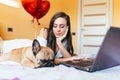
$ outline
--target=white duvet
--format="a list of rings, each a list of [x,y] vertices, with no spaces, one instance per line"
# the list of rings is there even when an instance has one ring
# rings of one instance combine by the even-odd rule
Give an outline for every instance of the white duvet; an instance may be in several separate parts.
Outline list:
[[[91,73],[79,70],[71,67],[67,67],[63,65],[59,65],[54,67],[47,67],[35,69],[30,68],[21,66],[20,64],[14,62],[8,61],[4,61],[6,62],[0,62],[0,80],[120,80],[120,66],[118,66],[111,68],[99,71],[98,71]]]

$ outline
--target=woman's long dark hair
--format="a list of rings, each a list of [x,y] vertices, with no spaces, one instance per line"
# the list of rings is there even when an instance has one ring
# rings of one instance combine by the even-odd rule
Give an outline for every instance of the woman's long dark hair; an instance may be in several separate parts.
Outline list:
[[[48,33],[47,46],[50,47],[56,54],[56,40],[55,36],[53,32],[53,28],[54,22],[57,18],[61,17],[65,19],[67,21],[68,31],[68,32],[64,40],[68,41],[67,42],[66,47],[68,51],[72,56],[74,51],[73,49],[72,40],[71,31],[70,18],[66,13],[62,12],[59,12],[55,14],[52,18],[49,25]]]

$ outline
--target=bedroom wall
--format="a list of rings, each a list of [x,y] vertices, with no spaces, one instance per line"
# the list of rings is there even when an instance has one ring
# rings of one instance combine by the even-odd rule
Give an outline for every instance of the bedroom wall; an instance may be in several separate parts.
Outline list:
[[[120,27],[120,0],[113,0],[113,15],[112,19],[113,17],[112,21],[113,19],[113,24],[111,25],[115,26]]]

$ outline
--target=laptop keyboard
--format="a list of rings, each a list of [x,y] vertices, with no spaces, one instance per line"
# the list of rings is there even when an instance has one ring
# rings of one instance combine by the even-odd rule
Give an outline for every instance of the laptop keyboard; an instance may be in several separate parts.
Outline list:
[[[77,60],[71,61],[67,61],[67,63],[72,65],[79,66],[83,67],[90,66],[93,64],[94,59],[93,58],[89,58],[85,60]]]

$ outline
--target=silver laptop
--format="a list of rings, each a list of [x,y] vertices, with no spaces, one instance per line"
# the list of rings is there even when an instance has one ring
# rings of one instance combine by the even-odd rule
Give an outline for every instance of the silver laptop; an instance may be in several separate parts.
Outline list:
[[[92,59],[91,57],[90,59],[83,61],[85,60],[77,61],[68,61],[60,63],[61,64],[71,67],[74,67],[80,70],[84,70],[89,72],[93,72],[96,71],[101,70],[115,66],[120,65],[120,28],[112,27],[111,26],[107,33],[101,46],[99,52],[98,50],[98,55],[97,53],[96,58]]]

